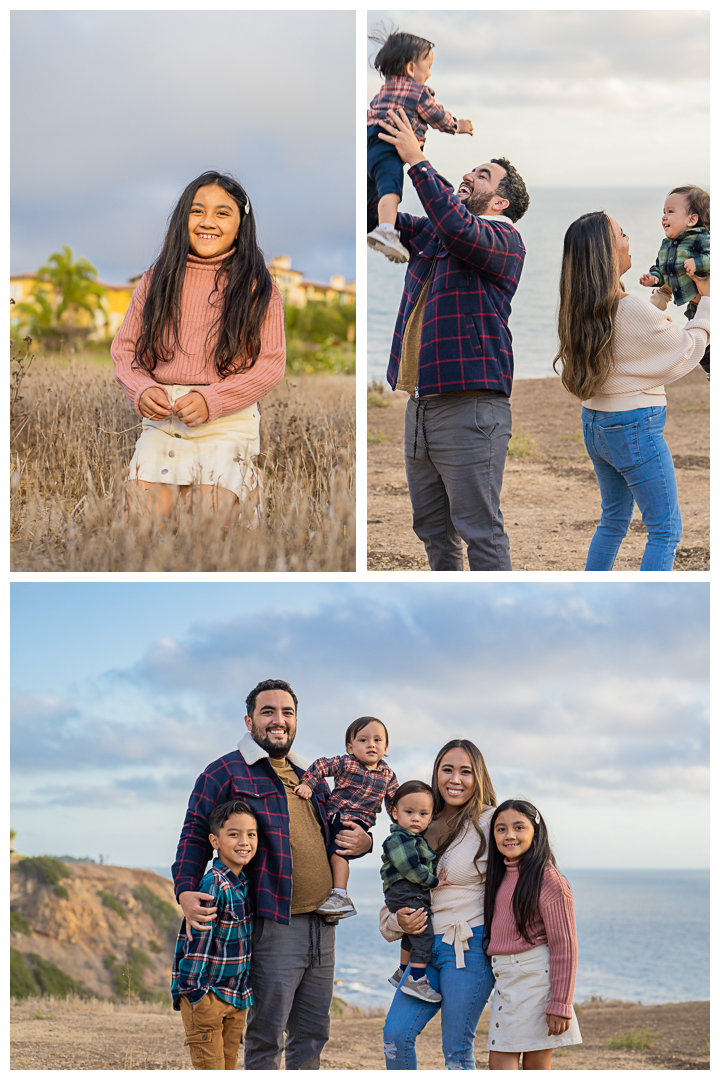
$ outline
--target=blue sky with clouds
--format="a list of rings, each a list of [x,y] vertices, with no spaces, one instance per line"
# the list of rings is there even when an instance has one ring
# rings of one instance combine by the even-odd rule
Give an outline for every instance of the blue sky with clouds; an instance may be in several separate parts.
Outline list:
[[[353,11],[33,11],[11,13],[12,131],[12,272],[33,271],[64,243],[96,265],[104,282],[119,283],[147,268],[156,255],[173,202],[191,180],[210,167],[234,173],[248,190],[257,215],[260,243],[267,257],[286,253],[309,278],[326,282],[334,272],[355,278],[355,15]]]
[[[384,719],[391,733],[390,762],[401,779],[428,777],[437,749],[450,737],[469,737],[481,746],[500,798],[521,794],[537,801],[550,821],[559,855],[566,866],[663,866],[671,852],[675,867],[707,866],[708,702],[708,588],[703,584],[545,584],[83,583],[13,583],[12,590],[12,817],[20,852],[104,856],[115,864],[170,866],[193,780],[209,762],[233,749],[244,729],[244,697],[259,679],[278,676],[291,682],[300,698],[297,750],[309,758],[342,751],[342,734],[349,721],[368,712]]]

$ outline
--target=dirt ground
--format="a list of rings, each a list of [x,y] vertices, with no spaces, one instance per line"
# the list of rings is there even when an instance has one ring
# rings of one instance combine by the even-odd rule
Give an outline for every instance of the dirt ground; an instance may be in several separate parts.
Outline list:
[[[596,478],[582,441],[579,403],[566,392],[557,378],[516,381],[512,392],[513,430],[521,456],[507,456],[501,503],[515,571],[583,571],[587,550],[600,514],[600,497]],[[423,546],[412,531],[410,503],[403,462],[403,436],[406,393],[386,390],[379,397],[387,406],[368,407],[368,571],[429,571]],[[709,384],[703,371],[698,367],[686,377],[666,388],[668,400],[666,436],[675,463],[683,523],[683,535],[675,562],[675,571],[709,571]],[[637,511],[614,567],[617,572],[638,570],[647,534]]]
[[[179,1014],[157,1005],[111,1005],[105,1002],[30,1000],[11,1007],[11,1070],[184,1070],[191,1070]],[[557,1051],[552,1058],[554,1069],[683,1070],[709,1069],[709,1002],[646,1006],[614,1002],[593,1002],[577,1008],[584,1044]],[[382,1017],[350,1016],[332,1021],[331,1035],[322,1059],[323,1070],[384,1070],[382,1043]],[[422,1032],[417,1045],[420,1070],[443,1069],[439,1016]],[[646,1032],[651,1046],[644,1050],[612,1049],[607,1045],[613,1037],[642,1029]],[[477,1068],[487,1070],[487,1054],[484,1048],[489,1010],[482,1015],[476,1042]]]

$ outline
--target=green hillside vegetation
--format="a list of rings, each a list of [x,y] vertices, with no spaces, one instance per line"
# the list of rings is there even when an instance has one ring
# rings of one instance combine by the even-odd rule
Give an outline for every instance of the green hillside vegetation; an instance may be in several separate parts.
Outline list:
[[[70,877],[71,873],[63,862],[56,858],[48,856],[22,858],[17,865],[17,869],[22,873],[33,878],[43,884],[49,886],[57,885],[62,879]]]
[[[103,904],[115,912],[124,920],[126,919],[126,910],[120,901],[110,894],[102,890],[99,890],[99,894],[102,900]]]
[[[113,982],[113,989],[117,998],[135,998],[145,1002],[154,1002],[168,1005],[171,1001],[170,995],[166,993],[153,991],[146,986],[144,979],[144,972],[148,969],[153,967],[153,960],[143,950],[130,944],[127,949],[127,958],[125,963],[117,962],[115,957],[111,955],[105,958],[104,964],[111,974]]]
[[[136,900],[141,903],[147,915],[149,915],[158,930],[173,937],[177,934],[180,924],[177,911],[170,904],[163,900],[147,886],[141,885],[133,890],[133,895]]]
[[[83,998],[92,998],[94,995],[54,964],[33,953],[24,955],[11,947],[10,980],[10,996],[21,999],[42,994],[65,999],[70,993]]]

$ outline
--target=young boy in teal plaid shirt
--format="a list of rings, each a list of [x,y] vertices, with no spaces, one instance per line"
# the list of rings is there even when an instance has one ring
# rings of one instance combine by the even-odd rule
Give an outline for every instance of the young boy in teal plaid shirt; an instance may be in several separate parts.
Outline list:
[[[640,278],[640,284],[650,288],[660,286],[659,293],[672,296],[677,307],[687,302],[685,314],[688,319],[694,319],[700,297],[693,281],[688,272],[704,278],[710,273],[710,195],[703,189],[693,185],[685,185],[672,190],[666,198],[662,218],[665,235],[654,266]],[[710,360],[709,344],[700,363],[709,378]]]
[[[257,850],[257,821],[250,808],[238,799],[220,805],[209,815],[210,841],[217,855],[198,890],[213,897],[207,906],[217,907],[216,918],[201,930],[191,930],[183,919],[177,941],[172,974],[173,1007],[181,1013],[193,1067],[199,1070],[236,1069],[239,1047],[243,1041],[246,1013],[254,1001],[249,980],[251,954],[252,918],[247,881],[243,871]]]
[[[396,912],[405,907],[425,910],[428,919],[421,934],[404,934],[401,943],[401,964],[388,981],[404,993],[430,1003],[439,1003],[443,998],[431,986],[426,974],[426,966],[431,957],[434,937],[432,924],[430,890],[449,884],[443,870],[438,878],[434,873],[436,857],[423,835],[432,820],[434,804],[432,788],[422,781],[408,781],[400,786],[396,792],[392,809],[393,824],[390,835],[384,842],[381,872],[385,897],[385,904],[389,911]],[[405,974],[409,963],[411,972]]]

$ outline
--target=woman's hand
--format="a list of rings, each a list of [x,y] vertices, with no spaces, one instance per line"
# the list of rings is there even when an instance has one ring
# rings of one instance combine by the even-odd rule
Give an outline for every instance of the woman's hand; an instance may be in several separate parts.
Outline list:
[[[171,416],[171,409],[169,399],[166,390],[160,386],[155,386],[149,388],[143,392],[138,402],[138,411],[143,418],[154,420],[158,420]]]
[[[551,1035],[560,1035],[564,1033],[568,1030],[570,1023],[570,1019],[551,1014],[547,1014],[548,1034]]]
[[[398,923],[401,929],[407,934],[414,935],[422,933],[427,921],[427,915],[425,909],[400,908],[396,914]]]
[[[688,275],[694,283],[700,296],[705,296],[710,297],[710,275],[702,277],[698,276],[695,272],[688,271]]]
[[[207,422],[209,415],[209,410],[203,395],[197,391],[192,391],[177,400],[171,409],[178,418],[190,428]]]
[[[378,134],[380,139],[394,146],[402,160],[412,166],[426,159],[405,112],[401,107],[397,113],[389,109],[386,116],[392,121],[392,125],[381,120],[377,121],[389,134]]]
[[[311,799],[312,795],[312,790],[308,785],[304,783],[300,783],[294,790],[295,794],[301,798],[306,800]]]

